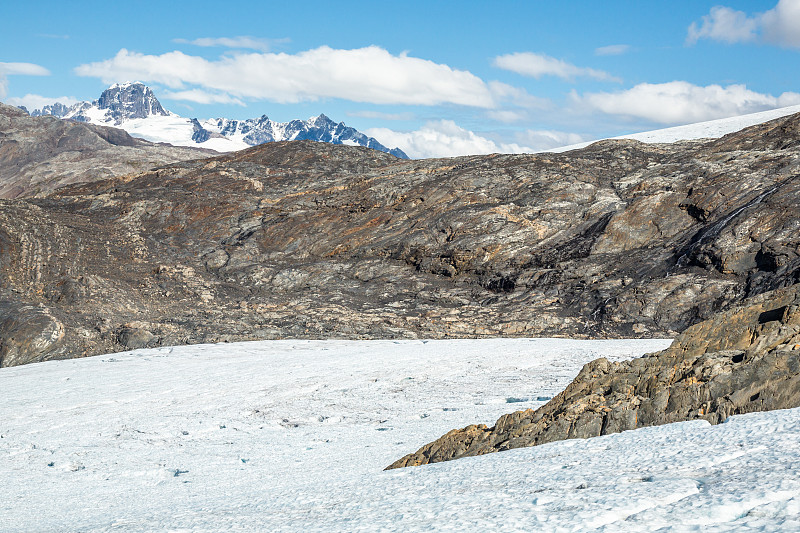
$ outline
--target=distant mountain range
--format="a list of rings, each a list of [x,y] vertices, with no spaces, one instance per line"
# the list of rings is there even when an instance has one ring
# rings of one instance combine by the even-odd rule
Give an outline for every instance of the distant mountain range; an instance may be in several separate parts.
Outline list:
[[[64,119],[104,126],[111,126],[123,129],[133,136],[156,142],[163,142],[178,146],[186,146],[207,148],[222,152],[234,151],[269,142],[288,140],[307,140],[355,146],[363,146],[391,154],[399,158],[408,159],[407,155],[398,148],[389,149],[378,141],[341,122],[337,123],[323,114],[306,120],[294,120],[285,123],[272,121],[266,116],[244,120],[221,118],[203,120],[184,118],[165,109],[149,87],[138,81],[113,85],[104,91],[97,100],[90,102],[86,101],[67,106],[58,102],[30,111],[23,107],[32,116],[52,115]]]

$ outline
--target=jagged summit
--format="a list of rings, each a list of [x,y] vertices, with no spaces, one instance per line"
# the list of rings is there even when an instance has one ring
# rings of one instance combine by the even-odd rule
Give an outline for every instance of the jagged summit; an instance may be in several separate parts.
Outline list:
[[[114,84],[102,93],[97,102],[99,109],[107,110],[109,115],[113,118],[116,124],[120,124],[125,120],[141,118],[146,118],[152,115],[169,116],[169,112],[164,109],[150,88],[140,82],[127,82],[122,84]]]
[[[238,120],[224,118],[210,119],[199,123],[203,130],[193,133],[200,138],[217,135],[252,146],[268,142],[291,140],[306,140],[355,146],[363,146],[390,154],[402,159],[408,159],[407,155],[398,148],[390,149],[375,139],[366,135],[351,127],[346,126],[344,122],[336,123],[324,114],[304,120],[297,119],[287,122],[278,122],[270,120],[267,115],[252,119]]]
[[[323,114],[304,120],[294,120],[284,123],[271,121],[266,114],[256,118],[241,120],[222,118],[201,120],[181,117],[165,109],[148,86],[138,80],[114,84],[104,91],[97,100],[90,102],[80,102],[68,107],[58,102],[29,112],[32,116],[51,115],[65,119],[124,129],[133,136],[156,142],[163,142],[175,145],[208,148],[223,152],[233,151],[268,142],[288,140],[306,140],[366,147],[388,153],[403,159],[409,158],[400,148],[389,149],[378,141],[341,122],[337,123]]]

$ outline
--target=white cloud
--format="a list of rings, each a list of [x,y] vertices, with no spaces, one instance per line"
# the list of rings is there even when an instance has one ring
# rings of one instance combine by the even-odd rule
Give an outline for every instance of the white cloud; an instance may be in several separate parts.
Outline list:
[[[7,94],[8,81],[7,78],[8,75],[21,75],[44,76],[50,75],[50,72],[42,66],[30,63],[18,62],[0,62],[0,98],[4,98]]]
[[[767,42],[787,47],[800,47],[800,0],[780,0],[776,7],[764,13],[760,18],[762,33],[762,38]]]
[[[730,43],[755,41],[758,22],[754,19],[748,17],[746,13],[722,6],[712,7],[709,14],[702,17],[702,23],[698,26],[697,22],[693,22],[688,29],[687,44],[695,44],[700,38],[705,38]]]
[[[237,36],[235,37],[207,38],[200,38],[192,40],[182,39],[173,39],[174,42],[194,45],[204,47],[222,47],[238,49],[249,49],[263,51],[269,51],[275,43],[287,42],[287,39],[267,39],[248,36]]]
[[[338,98],[365,103],[423,105],[452,104],[485,108],[495,107],[490,88],[478,77],[467,71],[453,69],[447,65],[409,56],[405,53],[394,55],[376,46],[350,50],[334,49],[325,46],[295,54],[255,53],[226,56],[213,61],[175,51],[159,55],[146,55],[122,49],[111,59],[79,66],[74,70],[78,75],[99,78],[106,83],[129,79],[160,83],[174,89],[185,89],[187,85],[195,85],[207,91],[227,94],[235,98],[265,100],[280,103],[295,103],[323,98]]]
[[[607,81],[620,81],[620,80],[603,71],[590,68],[578,67],[564,61],[546,55],[529,52],[521,52],[497,56],[493,62],[494,66],[523,75],[538,78],[547,75],[555,76],[567,80],[572,80],[578,77],[587,77]]]
[[[30,111],[37,109],[40,109],[46,105],[51,105],[57,102],[69,107],[79,101],[75,98],[70,96],[49,97],[33,94],[26,94],[25,96],[19,97],[9,97],[6,101],[7,104],[17,106],[24,106]]]
[[[0,75],[21,75],[44,76],[50,75],[50,72],[42,66],[30,63],[14,62],[0,62]]]
[[[393,147],[397,146],[412,158],[448,157],[466,155],[497,153],[524,153],[533,152],[533,149],[513,143],[497,143],[490,139],[478,135],[457,125],[453,120],[440,120],[426,123],[421,129],[410,132],[399,132],[384,128],[374,128],[366,130],[366,134],[375,138],[385,145]]]
[[[578,104],[607,114],[638,118],[662,124],[680,124],[697,122],[739,115],[781,107],[800,104],[800,94],[789,92],[783,93],[777,97],[748,90],[745,85],[731,85],[724,87],[719,85],[697,86],[684,81],[674,81],[661,84],[639,84],[628,90],[611,93],[606,92],[586,94],[582,96],[573,93],[573,98]]]
[[[231,104],[243,106],[245,105],[242,101],[227,94],[220,94],[212,93],[198,89],[192,89],[181,91],[166,91],[161,95],[164,99],[173,100],[189,101],[202,104],[210,104],[214,103],[225,104]]]
[[[686,40],[687,44],[691,45],[704,38],[728,43],[749,42],[761,41],[786,47],[800,47],[800,0],[780,0],[774,8],[763,13],[753,15],[752,17],[741,11],[737,11],[725,6],[718,6],[711,8],[709,14],[702,17],[701,24],[694,22],[689,26]]]
[[[619,44],[615,45],[611,45],[595,48],[595,55],[601,56],[618,55],[627,53],[631,49],[630,45],[624,44]]]

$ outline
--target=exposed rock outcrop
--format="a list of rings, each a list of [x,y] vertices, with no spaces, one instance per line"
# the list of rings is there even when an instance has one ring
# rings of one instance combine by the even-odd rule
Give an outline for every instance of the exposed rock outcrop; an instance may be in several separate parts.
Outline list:
[[[406,161],[366,148],[303,141],[271,143],[223,156],[172,164],[134,175],[61,188],[45,197],[0,201],[0,299],[47,307],[65,326],[60,347],[33,359],[90,355],[140,346],[278,338],[425,338],[507,336],[635,337],[672,335],[750,297],[800,281],[800,148],[797,144],[799,116],[781,119],[713,141],[651,146],[632,141],[606,141],[565,154],[497,155]]]
[[[539,409],[520,411],[500,417],[493,428],[477,424],[452,432],[393,463],[389,468],[420,465],[574,438],[586,438],[632,429],[681,421],[702,419],[714,424],[722,422],[732,415],[800,406],[800,289],[792,287],[757,296],[746,303],[690,328],[680,335],[667,350],[625,362],[613,363],[601,358],[587,364],[565,390]]]
[[[32,117],[20,109],[0,103],[0,198],[13,198],[46,194],[59,187],[69,184],[100,180],[115,176],[143,171],[156,166],[177,161],[207,157],[214,153],[207,150],[160,145],[134,138],[124,131],[113,128],[60,120],[52,116]]]
[[[16,366],[33,362],[40,360],[46,355],[52,356],[59,353],[63,346],[63,341],[65,333],[63,325],[45,306],[25,305],[18,302],[0,301],[0,367]]]

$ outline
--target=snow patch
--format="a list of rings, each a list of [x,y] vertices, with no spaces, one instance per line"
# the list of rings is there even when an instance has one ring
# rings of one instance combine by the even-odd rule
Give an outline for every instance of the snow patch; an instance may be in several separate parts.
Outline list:
[[[670,143],[682,140],[692,140],[710,138],[718,138],[754,125],[760,124],[771,120],[791,115],[800,112],[800,104],[761,112],[686,125],[614,137],[610,139],[629,139],[636,140],[646,143]],[[562,152],[584,148],[597,141],[596,140],[561,147],[544,151],[542,152]]]

